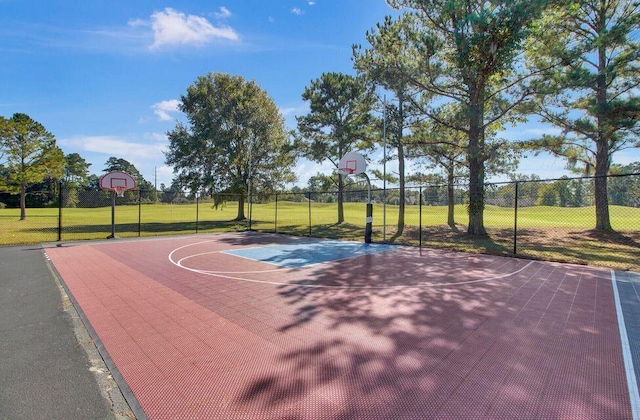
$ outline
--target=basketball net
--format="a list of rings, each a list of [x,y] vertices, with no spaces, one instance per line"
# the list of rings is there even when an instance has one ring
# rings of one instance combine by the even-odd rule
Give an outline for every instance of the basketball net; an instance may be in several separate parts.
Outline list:
[[[124,197],[124,193],[126,189],[126,187],[122,186],[115,186],[114,188],[113,186],[113,191],[115,191],[117,196],[120,197]]]
[[[339,168],[339,173],[344,176],[348,176],[353,174],[356,171],[352,168],[347,167],[343,168]]]

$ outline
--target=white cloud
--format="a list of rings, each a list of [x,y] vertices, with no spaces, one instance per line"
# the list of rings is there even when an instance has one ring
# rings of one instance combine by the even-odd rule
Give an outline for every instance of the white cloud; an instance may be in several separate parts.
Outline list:
[[[130,157],[155,160],[164,159],[163,153],[166,148],[166,144],[158,142],[150,144],[129,141],[115,136],[83,136],[70,139],[64,139],[59,141],[61,146],[72,149],[79,152],[84,152],[97,153],[112,156],[119,156],[129,160]]]
[[[310,161],[305,159],[300,159],[294,169],[297,180],[296,185],[303,187],[307,186],[309,179],[319,173],[327,175],[331,175],[336,169],[329,163],[318,163]]]
[[[308,1],[308,5],[312,6],[316,4],[315,1]]]
[[[279,109],[281,113],[284,117],[295,116],[306,114],[309,112],[309,105],[306,103],[303,104],[298,106],[290,107],[284,107]]]
[[[58,140],[58,144],[66,153],[77,152],[91,164],[91,171],[99,176],[103,175],[104,163],[108,157],[122,158],[133,164],[147,180],[153,184],[157,180],[158,188],[161,183],[168,185],[172,183],[173,167],[166,166],[164,153],[168,148],[168,140],[165,134],[148,132],[132,140],[128,137],[114,136],[79,136]]]
[[[166,46],[191,45],[201,46],[216,39],[223,39],[233,41],[238,41],[239,37],[236,31],[232,28],[228,26],[215,26],[202,16],[187,15],[170,8],[165,8],[164,11],[152,13],[149,21],[138,19],[130,21],[129,25],[133,27],[148,26],[152,28],[154,35],[154,41],[149,49],[159,49]],[[226,8],[221,8],[221,14],[230,13]]]
[[[223,6],[224,7],[220,7],[220,11],[219,13],[215,13],[215,17],[219,19],[226,19],[232,16],[232,13],[227,8]]]
[[[175,99],[167,100],[161,101],[152,105],[153,111],[162,121],[170,121],[174,119],[170,114],[179,112],[178,106],[180,105],[180,101]]]
[[[146,140],[151,140],[156,142],[167,143],[168,143],[168,138],[166,133],[151,132],[147,132],[143,134],[143,138]]]
[[[291,11],[292,14],[298,15],[302,15],[304,12],[299,8],[292,8]]]

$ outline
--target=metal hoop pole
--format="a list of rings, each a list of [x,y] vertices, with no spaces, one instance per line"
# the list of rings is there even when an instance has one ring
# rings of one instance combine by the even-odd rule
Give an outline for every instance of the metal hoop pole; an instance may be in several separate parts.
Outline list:
[[[115,227],[115,210],[116,198],[116,194],[115,190],[112,190],[111,193],[111,234],[106,238],[109,239],[114,239],[116,238]]]

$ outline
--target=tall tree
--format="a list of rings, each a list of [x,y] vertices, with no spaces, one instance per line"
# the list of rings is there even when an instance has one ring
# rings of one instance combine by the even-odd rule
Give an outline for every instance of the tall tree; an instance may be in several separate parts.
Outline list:
[[[62,205],[65,207],[76,207],[79,201],[78,192],[78,187],[85,186],[89,183],[89,167],[92,165],[89,163],[77,153],[71,153],[66,155],[65,156],[65,163],[64,178],[65,185]]]
[[[528,96],[529,91],[522,83],[526,75],[519,74],[519,66],[514,65],[522,51],[522,44],[528,33],[528,27],[539,15],[549,0],[387,0],[392,7],[413,9],[412,19],[406,19],[415,34],[408,40],[419,54],[420,75],[410,79],[410,83],[427,95],[437,95],[440,99],[422,110],[438,123],[463,133],[467,138],[467,163],[470,177],[468,234],[486,235],[484,224],[484,198],[485,164],[490,155],[485,146],[485,130],[499,121],[504,121],[518,104]],[[453,102],[459,106],[460,114],[455,116],[439,107]]]
[[[92,165],[89,163],[77,153],[72,153],[65,155],[65,165],[64,178],[67,183],[76,185],[77,186],[84,185],[88,182],[89,176],[89,167]]]
[[[382,105],[386,127],[385,146],[389,146],[395,151],[398,162],[399,206],[396,237],[402,235],[405,222],[405,177],[406,142],[405,131],[414,125],[421,115],[418,108],[413,105],[411,98],[415,93],[408,82],[410,74],[415,74],[415,50],[411,50],[410,45],[407,41],[408,36],[407,28],[403,19],[395,21],[390,17],[386,17],[383,23],[377,24],[375,29],[367,32],[366,37],[370,47],[364,50],[360,45],[353,45],[354,67],[362,77],[370,83],[381,87],[392,95],[389,102],[385,98],[378,98],[378,102]]]
[[[200,77],[187,89],[187,93],[181,97],[180,110],[187,116],[188,126],[179,123],[168,134],[170,143],[165,162],[173,166],[178,184],[195,192],[199,191],[214,195],[217,205],[225,194],[232,194],[238,197],[237,221],[244,219],[244,202],[250,186],[263,192],[270,192],[295,179],[292,170],[295,158],[284,127],[284,121],[272,98],[253,81],[246,81],[242,77],[219,73],[212,73]]]
[[[312,81],[310,86],[306,87],[302,97],[305,101],[309,101],[310,111],[306,116],[297,117],[298,132],[299,136],[298,145],[301,154],[311,160],[318,162],[329,160],[337,170],[340,158],[349,151],[364,150],[371,149],[374,141],[374,118],[371,113],[375,98],[370,87],[365,84],[362,79],[345,74],[332,72],[323,74],[320,78]],[[338,223],[344,222],[344,211],[343,207],[344,193],[344,179],[339,176],[338,189]]]
[[[627,147],[640,147],[640,97],[637,90],[640,85],[640,43],[637,35],[640,28],[640,2],[633,0],[576,0],[549,9],[539,26],[530,46],[530,62],[535,68],[550,69],[541,73],[538,89],[541,93],[535,110],[542,120],[562,128],[565,135],[543,138],[534,145],[556,155],[566,157],[570,163],[580,161],[595,166],[595,206],[597,230],[611,230],[607,189],[607,177],[614,153]]]
[[[25,114],[17,113],[9,119],[0,116],[0,148],[3,152],[1,156],[0,165],[2,179],[0,186],[4,191],[20,194],[21,220],[26,219],[26,189],[31,184],[38,183],[48,178],[59,179],[63,174],[65,161],[63,152],[56,144],[55,137],[41,124],[35,121]]]

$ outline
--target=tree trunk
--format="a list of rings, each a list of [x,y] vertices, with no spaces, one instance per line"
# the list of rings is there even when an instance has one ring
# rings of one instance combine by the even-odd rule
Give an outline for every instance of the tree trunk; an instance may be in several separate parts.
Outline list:
[[[455,202],[454,191],[454,166],[453,161],[450,161],[447,169],[448,183],[447,181],[448,204],[448,210],[447,223],[451,228],[455,228],[454,211]]]
[[[243,194],[240,194],[238,201],[238,208],[237,215],[236,219],[233,220],[237,221],[240,221],[245,220],[245,215],[244,211],[245,199]]]
[[[395,93],[398,99],[397,133],[396,131],[395,140],[397,145],[399,172],[399,208],[397,230],[396,234],[393,236],[397,237],[403,234],[405,223],[406,195],[405,182],[405,160],[403,143],[404,113],[404,86]]]
[[[20,210],[21,208],[20,215],[20,220],[25,220],[26,218],[26,186],[24,182],[21,183],[20,194]]]
[[[607,135],[607,118],[605,114],[607,109],[606,52],[604,42],[599,47],[599,73],[596,80],[597,88],[596,95],[597,117],[598,131],[596,145],[595,180],[594,185],[596,220],[596,230],[610,231],[612,228],[610,222],[607,183],[607,178],[609,167],[609,147]],[[604,22],[601,22],[603,32],[605,31]]]
[[[481,126],[483,119],[483,102],[477,99],[476,103],[471,104],[469,110],[469,141],[467,151],[470,180],[469,191],[469,200],[468,211],[469,215],[468,234],[483,236],[487,234],[485,229],[483,220],[484,202],[484,161],[483,157],[484,147],[484,138]]]
[[[607,183],[606,170],[604,175],[599,175],[598,164],[596,164],[595,192],[596,230],[611,231],[612,227],[610,223],[609,206],[607,191]]]

